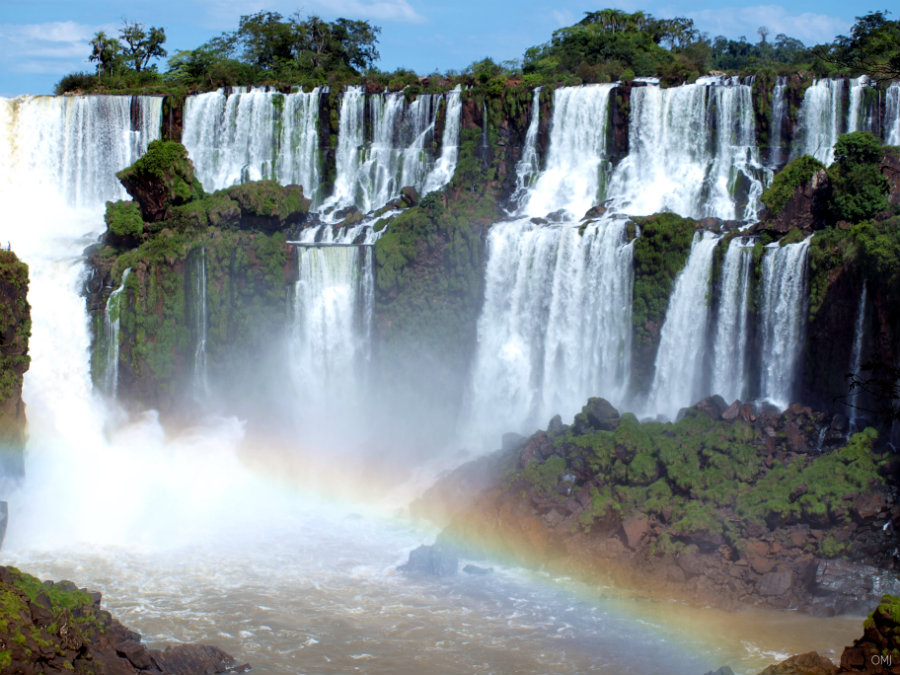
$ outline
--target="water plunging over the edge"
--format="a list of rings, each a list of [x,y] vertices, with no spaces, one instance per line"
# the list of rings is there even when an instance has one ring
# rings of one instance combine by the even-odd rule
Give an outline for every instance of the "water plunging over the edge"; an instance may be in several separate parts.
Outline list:
[[[711,234],[697,232],[694,236],[689,257],[684,268],[676,280],[661,332],[655,365],[655,370],[646,409],[648,414],[665,416],[673,420],[680,409],[693,404],[703,396],[703,366],[706,350],[709,309],[707,298],[709,291],[713,256],[720,237]]]
[[[842,99],[844,79],[821,79],[815,81],[806,90],[800,112],[799,129],[792,157],[803,155],[810,155],[826,165],[830,165],[834,157],[833,149],[842,128]]]
[[[756,148],[751,88],[732,79],[705,79],[691,84],[663,89],[657,86],[646,86],[633,89],[631,95],[629,133],[629,155],[618,164],[610,181],[608,195],[618,210],[634,215],[647,215],[669,210],[683,216],[754,219],[765,180]]]
[[[608,217],[580,228],[575,225],[537,226],[526,219],[499,223],[489,230],[485,300],[478,326],[478,338],[468,405],[468,420],[474,437],[494,443],[504,430],[531,431],[557,413],[568,416],[578,410],[589,396],[604,396],[617,405],[623,399],[630,369],[632,272],[632,243],[627,240],[627,220]]]
[[[867,283],[864,279],[862,287],[859,304],[849,371],[852,375],[854,380],[858,379],[861,372],[865,325],[865,317],[867,297]],[[848,432],[852,434],[859,430],[858,426],[859,386],[853,386],[849,393],[848,400]]]
[[[529,194],[529,188],[533,180],[538,174],[540,170],[540,164],[537,147],[540,117],[540,97],[541,87],[536,87],[532,96],[532,105],[529,124],[520,160],[516,166],[516,187],[509,201],[517,213],[525,207]]]
[[[805,334],[807,301],[807,256],[811,238],[802,242],[780,246],[774,243],[768,246],[762,261],[761,305],[762,311],[762,351],[760,381],[761,398],[782,409],[786,408],[792,401],[794,386]]]
[[[118,391],[119,358],[120,348],[120,320],[121,300],[131,268],[127,268],[124,272],[120,286],[111,293],[107,301],[104,319],[104,339],[106,346],[106,360],[104,376],[104,390],[109,397],[116,400]]]
[[[193,312],[194,358],[192,384],[194,398],[200,402],[206,401],[210,393],[207,359],[207,336],[208,328],[207,305],[207,280],[206,251],[205,247],[200,247],[199,251],[193,253],[191,265],[191,275],[193,282]]]
[[[721,395],[729,404],[736,399],[745,400],[749,394],[747,383],[747,361],[749,304],[752,268],[752,248],[745,239],[735,238],[729,244],[722,266],[719,287],[719,301],[713,350],[712,380],[711,393]]]

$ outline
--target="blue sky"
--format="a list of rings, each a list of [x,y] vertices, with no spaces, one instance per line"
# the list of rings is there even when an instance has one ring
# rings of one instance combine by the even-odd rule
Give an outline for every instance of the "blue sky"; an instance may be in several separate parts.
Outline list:
[[[628,11],[642,10],[659,17],[690,16],[701,31],[734,38],[744,35],[752,42],[759,40],[755,29],[766,24],[772,37],[782,32],[812,45],[848,32],[856,16],[884,8],[885,3],[872,5],[834,0],[796,0],[788,4],[754,4],[732,0],[702,0],[689,4],[628,0],[595,4],[574,0],[456,0],[179,0],[0,0],[0,96],[13,96],[24,93],[48,94],[63,75],[77,71],[93,72],[94,66],[87,61],[90,38],[100,29],[116,35],[123,19],[166,28],[168,52],[195,47],[223,31],[236,29],[239,17],[262,9],[278,11],[287,16],[299,9],[303,15],[316,14],[326,19],[341,17],[366,19],[382,28],[379,45],[382,69],[410,68],[425,75],[436,70],[460,69],[488,55],[498,61],[520,57],[527,47],[546,41],[556,28],[574,23],[587,11],[612,6]]]

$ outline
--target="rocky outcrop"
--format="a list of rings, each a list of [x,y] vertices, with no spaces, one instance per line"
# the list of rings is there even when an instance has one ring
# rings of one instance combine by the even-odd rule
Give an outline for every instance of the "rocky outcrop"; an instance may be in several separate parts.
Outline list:
[[[12,251],[0,250],[0,475],[21,476],[23,472],[23,456],[25,437],[25,407],[22,397],[23,377],[29,366],[28,346],[31,326],[29,305],[27,300],[28,284],[28,268]]]
[[[810,652],[793,656],[779,663],[768,667],[761,671],[760,675],[836,675],[839,671],[838,667],[828,659],[815,652]]]
[[[841,657],[841,672],[866,673],[881,675],[897,675],[900,671],[900,599],[895,595],[885,594],[876,608],[871,612],[863,624],[864,632],[862,637],[854,641],[854,645],[846,647]]]
[[[163,141],[157,140],[150,143],[146,154],[131,166],[120,171],[117,176],[125,188],[138,204],[145,222],[152,223],[168,219],[174,215],[174,207],[199,199],[203,196],[203,189],[194,174],[194,168],[187,155],[187,150],[179,143],[172,141]]]
[[[0,622],[4,628],[0,637],[0,674],[33,675],[40,673],[67,673],[118,674],[139,673],[193,675],[245,672],[250,667],[238,664],[235,659],[218,648],[204,645],[181,645],[158,650],[149,649],[141,643],[141,636],[125,627],[102,608],[100,593],[79,589],[71,582],[43,582],[12,567],[0,567]]]
[[[604,579],[637,590],[653,588],[655,593],[696,603],[731,607],[743,604],[795,609],[819,615],[860,612],[883,592],[900,590],[900,582],[893,571],[894,527],[900,526],[900,510],[889,498],[890,469],[874,446],[874,431],[855,436],[846,446],[844,433],[834,431],[831,417],[797,405],[782,413],[756,410],[749,405],[709,399],[686,411],[677,424],[640,423],[630,414],[620,416],[602,400],[591,401],[579,417],[583,422],[534,434],[522,447],[500,452],[492,461],[495,466],[513,466],[502,478],[485,487],[465,506],[456,509],[440,541],[463,546],[463,555],[501,557]],[[429,492],[431,498],[457,494],[461,469]]]
[[[793,230],[800,230],[807,235],[825,226],[831,189],[831,183],[824,167],[815,167],[816,161],[806,157],[800,157],[789,165],[768,190],[766,194],[770,199],[767,203],[767,208],[761,215],[761,222],[754,227],[754,231],[768,231],[778,235],[784,235]]]

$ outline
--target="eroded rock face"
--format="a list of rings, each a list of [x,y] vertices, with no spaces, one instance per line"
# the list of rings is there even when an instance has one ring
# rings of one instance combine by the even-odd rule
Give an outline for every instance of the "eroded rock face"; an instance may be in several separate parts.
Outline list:
[[[808,234],[824,226],[831,189],[831,184],[825,168],[816,171],[809,180],[795,189],[794,193],[777,213],[765,212],[763,216],[763,221],[756,229],[768,230],[778,234],[785,234],[794,229],[799,229]]]
[[[29,366],[28,344],[30,336],[30,307],[27,301],[28,283],[28,268],[12,251],[0,250],[0,475],[19,476],[23,474],[23,454],[25,438],[25,406],[22,400],[22,389],[23,377]]]
[[[762,671],[759,675],[835,675],[838,671],[838,667],[829,660],[815,652],[810,652],[793,656],[779,663],[768,667]]]
[[[147,153],[130,167],[119,172],[117,176],[127,191],[139,205],[145,222],[158,222],[172,217],[174,207],[203,197],[203,189],[194,174],[194,168],[183,145],[173,141],[154,141],[149,144]]]
[[[100,594],[77,588],[71,581],[43,582],[12,567],[0,567],[0,605],[5,628],[0,649],[0,674],[30,675],[41,673],[71,673],[118,674],[141,673],[191,675],[212,675],[216,673],[244,672],[250,667],[239,664],[230,656],[218,648],[201,645],[182,645],[161,650],[148,650],[141,642],[141,636],[125,627],[100,606]]]
[[[862,672],[883,675],[900,673],[900,657],[897,656],[900,651],[900,596],[885,594],[876,609],[871,612],[864,623],[864,635],[855,641],[853,645],[845,648],[841,658],[841,672]]]

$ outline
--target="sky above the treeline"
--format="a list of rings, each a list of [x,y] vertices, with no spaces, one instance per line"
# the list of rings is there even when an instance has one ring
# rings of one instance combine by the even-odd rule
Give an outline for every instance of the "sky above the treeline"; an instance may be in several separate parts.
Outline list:
[[[587,12],[610,6],[630,12],[641,10],[660,18],[688,16],[701,32],[737,39],[744,35],[751,42],[758,42],[757,27],[769,27],[769,40],[781,32],[810,45],[831,41],[839,34],[848,34],[856,16],[885,9],[883,2],[875,4],[829,0],[797,0],[783,4],[754,4],[732,0],[700,0],[690,3],[621,0],[614,3],[591,4],[575,0],[369,0],[128,0],[0,0],[0,96],[7,97],[25,93],[49,95],[62,76],[74,72],[94,72],[95,66],[88,61],[90,40],[100,29],[116,36],[124,20],[166,28],[168,54],[184,49],[192,49],[224,31],[236,30],[240,16],[263,10],[277,11],[288,17],[299,10],[302,16],[317,15],[329,21],[339,17],[363,19],[381,27],[379,68],[390,71],[403,67],[424,74],[461,69],[487,56],[499,61],[521,58],[526,48],[547,41],[555,29],[575,23]],[[162,72],[166,68],[164,60],[157,65]]]

